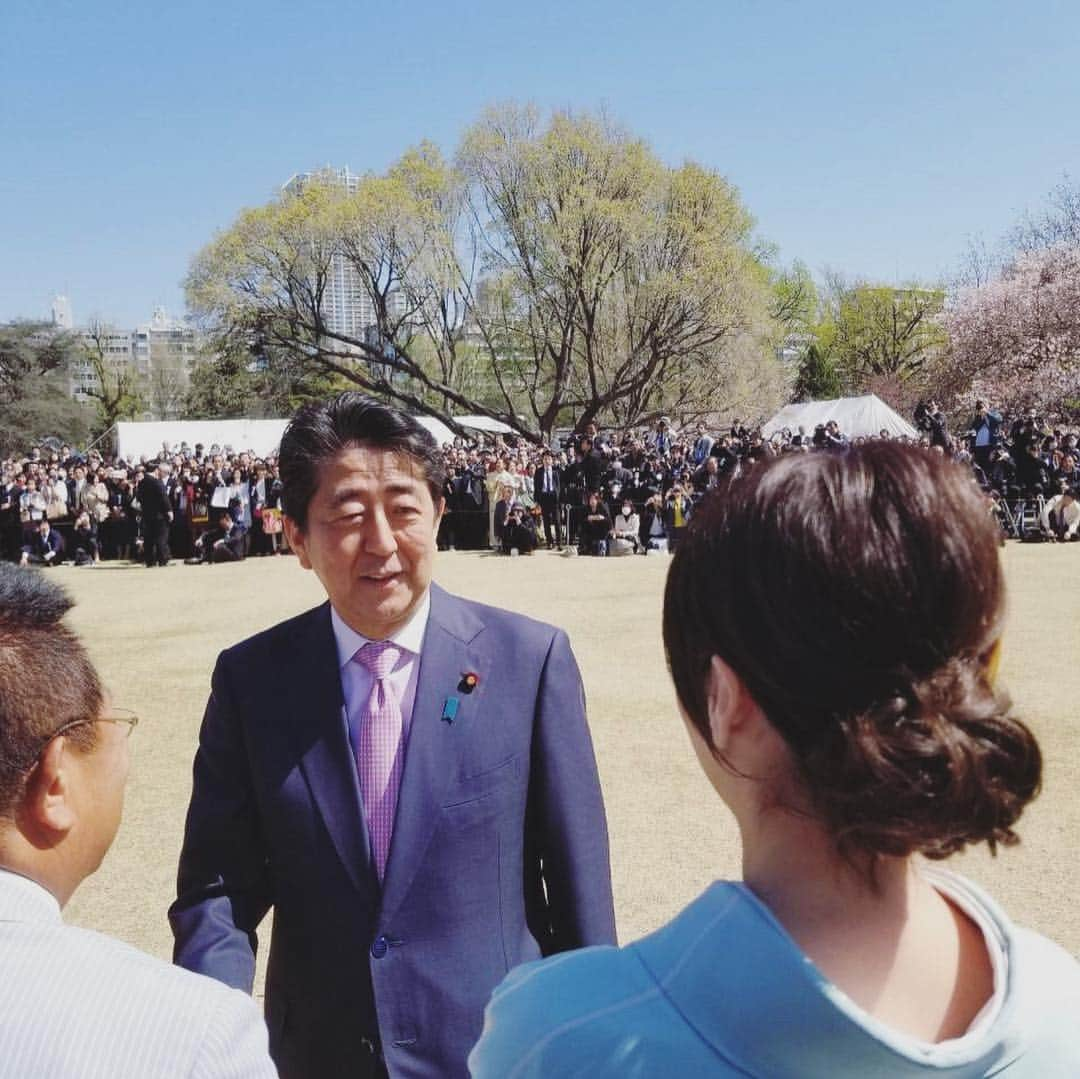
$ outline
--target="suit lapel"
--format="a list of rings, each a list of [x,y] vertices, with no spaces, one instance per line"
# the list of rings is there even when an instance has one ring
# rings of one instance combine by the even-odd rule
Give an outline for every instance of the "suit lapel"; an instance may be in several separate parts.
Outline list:
[[[373,877],[370,844],[360,796],[359,785],[343,711],[343,699],[329,604],[325,604],[312,614],[316,624],[303,627],[292,640],[294,650],[287,661],[302,674],[290,680],[290,721],[302,771],[337,852],[355,886],[362,891],[370,890]]]
[[[470,723],[486,674],[485,659],[471,644],[484,627],[462,603],[433,585],[431,589],[431,610],[423,644],[408,743],[384,885],[383,914],[390,917],[408,891],[426,851],[439,818],[441,802],[450,783],[458,774],[461,754],[469,735]],[[457,689],[464,673],[474,671],[480,679],[477,693],[465,695]],[[448,696],[458,697],[460,707],[452,723],[441,717]]]

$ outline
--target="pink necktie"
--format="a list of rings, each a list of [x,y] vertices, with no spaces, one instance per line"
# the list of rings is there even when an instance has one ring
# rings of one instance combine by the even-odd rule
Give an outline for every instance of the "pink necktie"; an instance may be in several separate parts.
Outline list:
[[[374,682],[366,707],[361,717],[358,760],[361,790],[379,879],[383,880],[390,844],[403,766],[402,738],[403,720],[399,702],[388,678],[401,653],[399,648],[386,641],[366,643],[353,658],[364,665],[372,675]]]

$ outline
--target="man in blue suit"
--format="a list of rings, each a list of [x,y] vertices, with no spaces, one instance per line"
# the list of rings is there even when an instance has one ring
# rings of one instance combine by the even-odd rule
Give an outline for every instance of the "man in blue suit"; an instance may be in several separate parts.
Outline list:
[[[299,411],[283,437],[280,454],[286,534],[303,567],[316,571],[330,602],[239,644],[219,657],[201,734],[172,922],[177,963],[249,991],[253,983],[257,926],[271,906],[275,912],[265,991],[271,1049],[283,1077],[463,1076],[490,992],[510,968],[538,956],[615,940],[606,825],[579,673],[564,633],[524,617],[456,598],[430,583],[445,477],[434,440],[410,417],[353,392]]]

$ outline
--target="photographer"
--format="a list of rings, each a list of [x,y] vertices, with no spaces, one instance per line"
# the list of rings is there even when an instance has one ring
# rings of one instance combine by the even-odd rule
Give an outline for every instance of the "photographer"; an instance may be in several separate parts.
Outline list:
[[[990,487],[1004,497],[1009,498],[1018,494],[1017,485],[1017,471],[1016,464],[1008,448],[999,445],[991,451],[988,468],[985,472]]]
[[[675,484],[669,492],[665,501],[664,514],[664,520],[668,543],[668,550],[673,553],[677,548],[678,543],[690,522],[693,512],[692,504],[680,484]]]
[[[928,429],[932,446],[939,446],[943,449],[949,449],[949,438],[947,426],[947,420],[936,400],[931,400],[928,406]]]
[[[1045,434],[1044,425],[1037,415],[1036,409],[1032,407],[1014,422],[1010,433],[1014,457],[1019,465],[1029,446],[1038,446]]]
[[[516,550],[523,555],[531,555],[537,547],[537,540],[533,516],[519,502],[511,505],[505,519],[502,531],[502,553],[509,554]]]
[[[975,413],[968,425],[968,432],[972,442],[972,450],[976,463],[989,475],[992,458],[1001,441],[1002,414],[998,411],[988,408],[984,401],[977,400]]]
[[[76,519],[74,526],[71,544],[72,550],[72,561],[75,566],[96,565],[100,560],[100,550],[97,535],[97,529],[88,512],[84,510]]]
[[[667,536],[664,518],[664,511],[663,500],[659,495],[653,494],[646,501],[640,516],[639,537],[643,548],[646,553],[650,550],[667,550]]]
[[[1039,445],[1034,441],[1028,441],[1016,462],[1016,479],[1024,497],[1035,497],[1049,490],[1050,485],[1049,472],[1039,453]]]
[[[612,521],[610,510],[601,500],[598,491],[590,491],[582,522],[580,551],[582,555],[603,556],[608,555],[608,541],[612,533]]]

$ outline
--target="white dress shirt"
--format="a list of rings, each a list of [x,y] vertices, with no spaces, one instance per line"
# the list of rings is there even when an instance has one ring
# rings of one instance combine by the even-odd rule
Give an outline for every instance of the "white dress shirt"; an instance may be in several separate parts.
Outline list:
[[[371,640],[349,627],[332,606],[331,621],[337,649],[344,701],[345,717],[354,756],[359,751],[360,720],[366,708],[373,686],[373,676],[364,664],[352,661],[358,650]],[[426,592],[415,612],[406,624],[388,639],[402,651],[388,679],[399,702],[403,724],[403,739],[406,745],[409,737],[419,669],[419,658],[430,611],[430,592]]]
[[[62,923],[58,901],[43,887],[28,878],[0,868],[0,950],[5,973],[0,982],[0,1076],[41,1079],[157,1079],[180,1076],[196,1079],[271,1079],[277,1074],[268,1052],[266,1026],[252,998],[211,979],[168,964],[113,938]]]
[[[1074,500],[1067,506],[1062,505],[1062,495],[1055,495],[1044,503],[1041,519],[1043,527],[1049,531],[1050,523],[1049,516],[1052,511],[1056,511],[1064,520],[1066,526],[1065,531],[1066,537],[1070,538],[1074,536],[1080,528],[1080,503]]]

